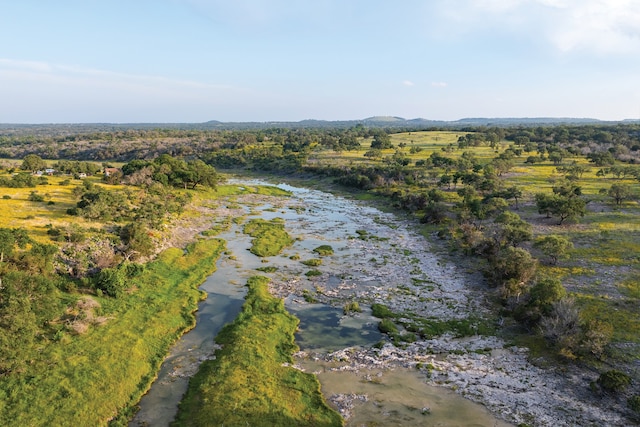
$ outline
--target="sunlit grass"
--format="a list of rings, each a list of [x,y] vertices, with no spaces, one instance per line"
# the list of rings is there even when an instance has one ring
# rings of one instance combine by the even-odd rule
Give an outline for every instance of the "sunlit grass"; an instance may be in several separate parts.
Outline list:
[[[203,240],[190,247],[187,253],[180,249],[167,250],[130,284],[135,291],[118,299],[95,297],[101,304],[101,315],[109,319],[105,324],[93,327],[83,335],[62,334],[56,342],[49,342],[43,346],[39,355],[31,361],[28,371],[0,378],[0,425],[59,426],[95,426],[104,425],[120,413],[124,415],[121,425],[126,425],[127,411],[144,393],[150,385],[169,347],[183,332],[194,325],[193,312],[202,296],[197,288],[215,268],[215,261],[225,246],[221,240]]]
[[[638,299],[620,300],[614,300],[586,294],[577,294],[577,300],[582,309],[581,314],[584,320],[598,320],[612,325],[614,333],[613,339],[616,341],[623,341],[640,343],[640,312],[637,307]]]
[[[284,221],[278,217],[270,221],[259,219],[254,219],[248,222],[244,227],[243,232],[254,238],[252,242],[251,252],[258,256],[262,257],[278,255],[284,248],[292,244],[293,240],[286,231],[284,227]]]
[[[620,289],[623,294],[630,298],[634,298],[640,301],[640,272],[635,272],[629,276],[624,280],[618,284],[618,288]]]
[[[317,379],[311,374],[304,373],[290,366],[294,362],[291,356],[297,349],[293,339],[299,321],[286,312],[283,301],[270,295],[267,287],[268,279],[259,275],[247,280],[249,289],[242,312],[234,322],[224,327],[215,340],[223,347],[216,351],[216,359],[203,362],[198,373],[191,379],[189,388],[181,404],[174,426],[210,426],[217,425],[240,426],[311,426],[326,427],[343,425],[342,418],[324,402]]]
[[[86,220],[82,217],[70,216],[66,213],[67,209],[76,206],[77,201],[72,192],[74,187],[82,184],[82,180],[77,180],[69,177],[49,176],[47,185],[39,185],[35,187],[23,188],[14,188],[0,187],[0,227],[20,227],[26,229],[36,241],[49,242],[50,240],[46,233],[49,224],[55,227],[65,227],[72,223],[84,229],[102,228],[105,224]],[[33,190],[44,197],[44,202],[35,202],[27,199]],[[69,184],[65,185],[61,183],[69,179]]]

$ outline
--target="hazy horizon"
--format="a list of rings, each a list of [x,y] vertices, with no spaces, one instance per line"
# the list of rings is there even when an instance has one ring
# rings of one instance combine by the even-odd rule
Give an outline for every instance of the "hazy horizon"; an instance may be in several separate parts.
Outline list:
[[[416,121],[452,123],[476,120],[479,121],[505,121],[541,123],[546,120],[556,122],[560,122],[565,121],[569,123],[578,123],[582,121],[597,123],[615,123],[640,121],[640,119],[629,118],[618,120],[606,120],[590,117],[465,117],[449,120],[440,120],[421,117],[407,118],[396,116],[385,115],[383,116],[374,116],[363,118],[350,118],[335,120],[329,120],[309,118],[298,120],[270,120],[260,121],[256,120],[236,121],[223,121],[214,119],[202,121],[186,121],[182,122],[174,121],[142,122],[108,122],[104,121],[88,122],[0,122],[0,125],[23,125],[27,126],[32,125],[54,126],[61,125],[126,125],[181,124],[192,125],[205,124],[213,122],[218,122],[224,124],[243,124],[254,123],[258,124],[281,123],[299,123],[309,121],[328,122],[326,123],[339,122],[362,122],[371,121],[377,123],[384,123],[387,118],[392,118],[407,122]],[[391,123],[394,120],[387,120]]]
[[[78,0],[42,1],[3,2],[4,21],[0,35],[7,42],[0,53],[0,123],[199,123],[215,120],[226,122],[294,122],[304,120],[343,121],[390,115],[411,119],[453,121],[465,118],[588,118],[611,121],[640,118],[640,3],[632,0],[559,0],[407,1],[400,4],[378,1],[323,1],[310,3],[287,0],[185,0],[85,2]]]

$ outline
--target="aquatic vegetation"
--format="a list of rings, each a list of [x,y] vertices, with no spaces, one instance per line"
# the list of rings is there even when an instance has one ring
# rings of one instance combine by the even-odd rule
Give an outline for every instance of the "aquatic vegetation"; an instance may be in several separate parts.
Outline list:
[[[305,274],[305,276],[310,277],[314,277],[323,275],[322,274],[322,272],[316,269],[314,269],[307,271]]]
[[[322,245],[317,247],[312,251],[314,252],[321,256],[327,256],[335,254],[333,248],[329,245]]]
[[[356,301],[351,301],[344,305],[343,309],[344,315],[348,315],[352,313],[357,313],[362,312],[362,310],[358,302]]]
[[[254,238],[250,251],[256,255],[262,257],[278,255],[284,248],[292,244],[293,240],[286,231],[284,227],[284,220],[277,218],[270,221],[259,219],[253,219],[245,225],[243,231]]]
[[[328,407],[320,392],[320,385],[315,377],[292,367],[293,360],[291,356],[297,349],[293,339],[299,321],[285,310],[283,301],[270,295],[267,286],[269,279],[255,275],[246,282],[249,289],[242,312],[234,322],[224,327],[215,340],[222,346],[216,353],[216,359],[205,361],[191,381],[173,426],[249,425],[262,426],[342,426],[343,422],[339,414]]]
[[[278,267],[272,266],[266,266],[264,267],[260,267],[256,268],[256,270],[267,273],[273,273],[278,270]]]

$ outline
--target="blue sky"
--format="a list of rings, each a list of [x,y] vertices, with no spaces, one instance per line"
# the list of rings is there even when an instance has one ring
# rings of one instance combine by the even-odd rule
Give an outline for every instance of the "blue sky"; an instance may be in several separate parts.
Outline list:
[[[246,121],[348,120],[380,115],[447,120],[469,117],[588,117],[609,120],[640,118],[640,0],[425,0],[421,1],[337,0],[0,0],[0,123],[161,122]]]

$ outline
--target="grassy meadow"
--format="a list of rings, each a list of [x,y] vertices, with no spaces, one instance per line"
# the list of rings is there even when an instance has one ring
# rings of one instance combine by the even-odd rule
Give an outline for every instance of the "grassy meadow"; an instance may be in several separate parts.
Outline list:
[[[29,369],[24,372],[0,378],[0,425],[43,426],[47,425],[66,426],[93,426],[106,425],[110,421],[115,425],[126,425],[129,412],[151,384],[171,344],[186,330],[193,326],[195,318],[193,314],[202,295],[197,289],[202,282],[215,268],[215,261],[224,248],[224,242],[216,239],[200,241],[190,246],[186,252],[177,248],[166,250],[129,285],[129,295],[119,299],[96,296],[90,296],[96,314],[102,320],[97,324],[92,323],[82,335],[63,332],[59,332],[55,342],[47,343],[30,363]],[[82,296],[63,295],[70,303]]]
[[[86,230],[102,228],[102,223],[87,220],[81,217],[71,217],[66,213],[67,209],[75,207],[77,201],[72,192],[74,187],[81,185],[84,180],[58,176],[47,176],[47,184],[29,188],[16,188],[0,187],[0,227],[18,227],[25,228],[34,239],[42,243],[51,242],[47,232],[47,226],[60,227],[66,227],[71,222]],[[30,201],[29,196],[34,191],[45,199],[41,202]],[[101,180],[97,177],[91,177],[84,179],[101,185]]]
[[[523,193],[517,210],[512,199],[510,208],[533,226],[534,238],[548,234],[557,234],[567,238],[575,245],[568,258],[555,265],[546,263],[542,254],[527,246],[541,260],[538,270],[539,274],[560,279],[571,295],[575,297],[582,310],[584,320],[600,320],[612,324],[614,343],[635,343],[633,355],[640,356],[640,221],[640,184],[636,178],[615,178],[610,175],[602,177],[596,174],[602,168],[591,163],[583,156],[566,156],[559,166],[548,160],[532,164],[524,163],[528,156],[536,151],[515,157],[513,167],[499,179],[507,186],[517,186]],[[464,152],[470,152],[484,165],[515,144],[504,140],[491,147],[487,144],[458,149],[457,139],[467,132],[443,131],[392,133],[391,138],[394,148],[382,150],[383,159],[374,159],[363,156],[370,148],[371,138],[361,139],[360,149],[336,153],[329,150],[314,152],[311,161],[326,165],[384,164],[384,158],[392,156],[398,149],[411,160],[411,165],[428,158],[434,152],[457,160]],[[587,200],[586,215],[559,225],[557,217],[548,219],[537,211],[534,195],[540,192],[551,193],[553,185],[565,176],[558,168],[569,165],[582,165],[585,169],[577,181],[582,190],[582,197]],[[636,199],[624,201],[619,207],[605,192],[612,184],[625,184],[631,186]],[[456,191],[462,184],[450,188],[440,187],[449,203],[460,201]],[[434,231],[433,226],[425,226],[425,233]],[[411,191],[411,184],[403,184]],[[431,178],[437,182],[435,173]]]

